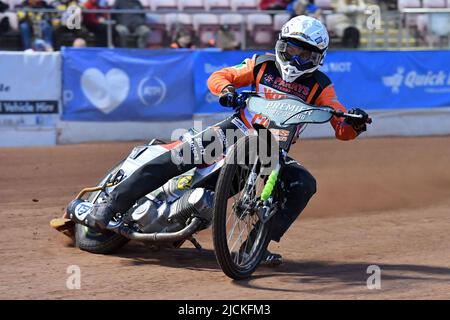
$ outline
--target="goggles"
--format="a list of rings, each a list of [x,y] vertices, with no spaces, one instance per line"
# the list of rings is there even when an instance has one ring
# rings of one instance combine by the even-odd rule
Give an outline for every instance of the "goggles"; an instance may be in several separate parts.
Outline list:
[[[312,50],[306,46],[289,40],[290,39],[281,39],[277,41],[276,48],[278,52],[280,52],[282,59],[294,66],[300,70],[306,70],[310,68],[314,67],[320,64],[322,57],[322,53]]]

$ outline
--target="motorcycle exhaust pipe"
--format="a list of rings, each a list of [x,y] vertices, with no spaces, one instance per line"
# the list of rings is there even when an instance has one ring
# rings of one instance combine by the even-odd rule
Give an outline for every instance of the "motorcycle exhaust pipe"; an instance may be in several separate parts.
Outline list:
[[[202,220],[195,216],[190,223],[184,228],[176,232],[166,233],[140,233],[133,230],[123,224],[123,222],[115,223],[117,222],[110,222],[106,229],[121,235],[131,240],[153,243],[164,242],[174,242],[188,238],[198,230],[202,224]],[[85,219],[93,205],[92,203],[78,199],[76,199],[69,204],[67,209],[70,219],[77,223],[87,226]]]
[[[202,223],[202,222],[198,217],[194,217],[190,223],[186,227],[181,230],[176,232],[166,233],[142,233],[136,232],[125,226],[114,227],[110,229],[108,225],[108,230],[113,231],[131,240],[135,240],[139,241],[152,243],[167,242],[175,242],[181,240],[187,239],[198,230]]]

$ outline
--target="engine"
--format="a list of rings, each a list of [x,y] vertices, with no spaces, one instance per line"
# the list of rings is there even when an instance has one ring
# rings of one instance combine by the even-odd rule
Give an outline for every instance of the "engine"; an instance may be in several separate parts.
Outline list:
[[[135,226],[145,233],[162,232],[174,232],[184,228],[191,218],[196,217],[200,218],[203,222],[201,229],[207,228],[211,224],[213,208],[213,201],[214,197],[212,191],[202,188],[186,190],[176,201],[163,201],[150,197],[146,197],[142,199],[132,208],[131,218],[135,222]]]

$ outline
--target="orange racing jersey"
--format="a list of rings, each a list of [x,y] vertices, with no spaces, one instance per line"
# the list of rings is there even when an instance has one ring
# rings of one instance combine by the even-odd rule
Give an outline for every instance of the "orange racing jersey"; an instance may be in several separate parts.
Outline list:
[[[251,58],[245,59],[241,64],[231,67],[224,68],[213,73],[208,80],[208,87],[211,92],[218,96],[226,86],[232,85],[237,88],[253,85],[258,93],[268,99],[279,99],[284,97],[286,93],[292,95],[296,96],[307,103],[318,106],[330,106],[336,110],[347,111],[345,107],[338,101],[333,85],[330,80],[323,72],[316,70],[310,76],[297,78],[294,82],[287,82],[283,80],[275,64],[275,56],[271,55],[255,55]],[[348,124],[339,118],[334,116],[330,122],[335,131],[336,138],[343,140],[352,140],[358,135],[351,125]]]

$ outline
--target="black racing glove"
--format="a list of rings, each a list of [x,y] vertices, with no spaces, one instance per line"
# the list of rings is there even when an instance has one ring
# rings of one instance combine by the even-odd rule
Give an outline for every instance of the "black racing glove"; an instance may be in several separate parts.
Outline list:
[[[235,90],[235,89],[231,84],[223,89],[221,94],[219,98],[219,102],[222,106],[227,107],[236,108],[237,106],[237,99],[238,95]]]
[[[345,122],[352,126],[355,131],[359,134],[367,130],[367,128],[366,124],[369,117],[367,113],[361,109],[359,108],[353,108],[347,113],[351,114],[360,115],[363,117],[359,118],[352,118],[350,117],[346,118]]]

